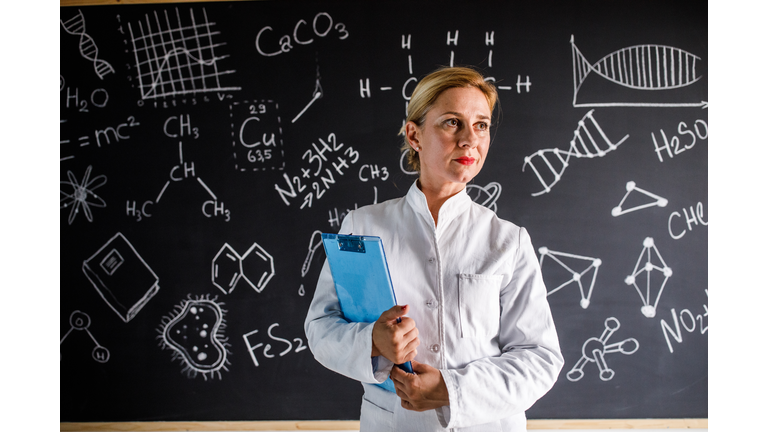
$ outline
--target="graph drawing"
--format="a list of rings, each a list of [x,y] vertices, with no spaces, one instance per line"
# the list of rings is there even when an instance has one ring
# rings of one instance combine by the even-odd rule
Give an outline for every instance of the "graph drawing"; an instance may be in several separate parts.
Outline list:
[[[174,18],[169,17],[168,11],[164,11],[161,19],[156,11],[151,15],[146,13],[145,20],[128,26],[134,55],[142,100],[197,93],[240,90],[240,87],[222,85],[222,78],[235,72],[234,70],[220,70],[218,62],[230,56],[218,54],[227,43],[217,41],[220,37],[220,32],[214,30],[215,22],[210,22],[204,7],[201,14],[197,14],[190,8],[189,17],[184,20],[176,7]]]

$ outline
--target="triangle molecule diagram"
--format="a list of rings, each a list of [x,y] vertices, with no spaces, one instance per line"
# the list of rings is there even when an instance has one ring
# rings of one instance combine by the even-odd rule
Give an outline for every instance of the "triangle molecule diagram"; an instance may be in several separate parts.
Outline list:
[[[626,185],[626,192],[620,203],[612,209],[611,214],[615,217],[638,210],[644,209],[652,206],[664,207],[668,204],[668,200],[657,195],[637,187],[635,181],[629,181]],[[623,208],[625,202],[632,192],[637,192],[646,196],[653,201],[644,204],[640,204],[630,208]]]
[[[540,261],[540,265],[543,269],[544,258],[548,257],[553,261],[559,265],[570,274],[570,278],[566,280],[558,286],[548,291],[547,296],[551,295],[569,285],[574,283],[578,285],[581,297],[580,305],[584,310],[589,306],[597,275],[600,266],[602,262],[599,258],[595,258],[554,251],[550,250],[546,247],[542,247],[538,249],[541,256]],[[563,260],[574,261],[582,265],[586,264],[586,268],[580,272],[574,270]],[[588,290],[585,290],[582,280],[593,269],[592,275]]]

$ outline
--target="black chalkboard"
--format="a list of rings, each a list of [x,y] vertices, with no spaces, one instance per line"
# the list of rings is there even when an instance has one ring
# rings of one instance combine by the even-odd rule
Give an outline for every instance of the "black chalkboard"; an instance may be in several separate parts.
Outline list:
[[[398,132],[415,81],[440,65],[473,65],[495,80],[501,97],[489,160],[469,189],[474,199],[528,230],[539,253],[566,364],[554,388],[528,411],[529,418],[700,418],[708,416],[707,5],[692,1],[394,2],[262,1],[67,7],[60,8],[60,144],[61,422],[358,419],[362,386],[319,366],[306,347],[303,322],[324,257],[316,232],[334,232],[349,209],[402,196],[416,177],[402,168]]]

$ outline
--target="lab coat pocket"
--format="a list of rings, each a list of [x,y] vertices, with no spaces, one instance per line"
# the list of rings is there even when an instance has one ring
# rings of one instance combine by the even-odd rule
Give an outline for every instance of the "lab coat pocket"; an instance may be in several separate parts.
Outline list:
[[[468,274],[459,274],[459,311],[462,338],[492,336],[498,333],[500,314],[500,289],[503,275]]]

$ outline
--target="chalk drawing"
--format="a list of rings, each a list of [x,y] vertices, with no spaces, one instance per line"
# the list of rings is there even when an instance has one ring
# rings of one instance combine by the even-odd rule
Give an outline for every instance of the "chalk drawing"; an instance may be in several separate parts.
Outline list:
[[[93,222],[93,216],[91,211],[91,207],[100,208],[106,207],[106,202],[101,198],[93,191],[107,183],[107,177],[103,174],[90,179],[92,168],[90,165],[86,168],[82,181],[78,181],[74,174],[69,169],[67,172],[68,181],[61,181],[60,184],[72,192],[60,190],[60,208],[66,208],[71,206],[67,224],[71,225],[82,208],[84,215],[89,222]]]
[[[78,8],[77,15],[65,21],[60,19],[61,25],[67,33],[80,37],[79,42],[79,49],[82,57],[93,62],[94,69],[98,77],[103,80],[106,75],[115,72],[113,67],[107,61],[98,58],[98,49],[92,37],[86,33],[86,28],[85,19],[81,11]],[[63,83],[59,86],[63,86]]]
[[[496,202],[501,194],[502,188],[500,184],[496,182],[491,182],[484,187],[472,184],[467,184],[466,189],[467,193],[473,201],[495,212],[497,211],[497,207]]]
[[[82,264],[83,271],[94,287],[108,305],[125,322],[129,322],[159,290],[159,280],[157,276],[126,238],[119,232]]]
[[[90,316],[83,312],[76,310],[70,316],[69,320],[70,324],[70,328],[60,341],[60,347],[67,338],[73,331],[85,331],[94,343],[95,346],[91,353],[94,360],[100,363],[105,363],[109,360],[110,354],[109,350],[99,344],[89,329],[91,322]]]
[[[572,50],[574,90],[573,107],[615,107],[619,106],[650,107],[700,107],[705,108],[709,105],[704,101],[689,103],[606,102],[596,103],[577,103],[577,97],[583,83],[592,72],[611,82],[624,87],[636,90],[651,90],[655,91],[675,89],[688,86],[696,82],[701,78],[696,69],[701,58],[678,48],[652,44],[638,45],[620,49],[607,55],[593,64],[588,61],[576,46],[572,35],[570,41]]]
[[[599,338],[591,337],[583,344],[581,357],[574,366],[567,374],[567,380],[574,382],[578,381],[584,377],[584,373],[583,368],[589,363],[595,363],[599,371],[599,376],[602,381],[610,381],[614,376],[616,372],[609,368],[605,360],[605,354],[620,352],[625,355],[630,355],[636,352],[639,348],[639,342],[633,338],[629,338],[617,343],[607,345],[608,340],[620,326],[619,320],[613,317],[610,317],[605,320],[605,328],[602,334]]]
[[[546,247],[542,247],[538,249],[541,255],[540,262],[540,266],[543,270],[544,257],[548,257],[572,275],[570,278],[555,288],[551,289],[547,292],[548,296],[575,282],[578,285],[581,297],[580,305],[584,310],[589,306],[591,297],[595,284],[599,268],[603,262],[599,258],[595,258],[560,252],[550,250]],[[574,271],[560,258],[577,260],[579,263],[587,262],[588,266],[581,272]],[[594,269],[589,288],[586,292],[582,283],[582,278]]]
[[[229,244],[225,243],[212,260],[212,283],[225,294],[229,294],[235,289],[238,282],[242,279],[257,292],[261,293],[268,283],[275,274],[273,257],[255,242],[243,255],[238,254]]]
[[[283,170],[285,166],[282,135],[281,117],[278,104],[272,100],[247,100],[240,102],[232,102],[229,107],[231,123],[230,123],[233,151],[233,158],[235,170],[243,172],[250,171]]]
[[[616,143],[609,139],[593,116],[594,109],[586,113],[584,117],[579,121],[568,151],[557,148],[542,149],[524,158],[523,171],[529,166],[543,187],[543,190],[532,194],[532,196],[538,196],[551,191],[552,186],[559,182],[565,170],[569,165],[570,158],[589,158],[602,157],[618,148],[630,135],[626,135]]]
[[[157,337],[161,348],[172,350],[172,361],[179,360],[183,366],[182,372],[189,378],[194,378],[200,373],[206,382],[209,378],[222,378],[221,371],[228,371],[226,366],[230,364],[228,357],[230,353],[228,340],[223,333],[226,326],[224,304],[216,301],[216,297],[211,298],[207,296],[192,298],[190,294],[187,299],[176,305],[170,314],[162,318]]]
[[[668,200],[638,187],[634,181],[629,181],[626,185],[626,193],[619,204],[612,209],[611,213],[614,217],[635,211],[655,206],[664,207],[668,204]],[[634,207],[626,209],[622,207],[628,197],[634,190],[654,200],[649,203],[638,205]]]
[[[175,20],[173,24],[166,10],[162,20],[156,11],[145,16],[145,20],[128,25],[134,56],[142,100],[197,93],[241,90],[240,87],[222,85],[221,81],[224,76],[234,73],[234,70],[220,70],[219,63],[229,56],[217,54],[227,43],[213,41],[221,36],[219,31],[214,30],[215,22],[210,22],[204,7],[201,14],[196,14],[190,7],[188,22],[184,23],[177,7],[175,8]]]
[[[642,314],[649,318],[653,318],[656,313],[656,309],[666,284],[672,273],[672,269],[667,266],[655,245],[653,238],[647,237],[643,243],[644,248],[640,255],[634,268],[633,273],[625,278],[625,284],[634,286],[643,302],[641,309]],[[651,303],[651,276],[654,271],[661,273],[664,277],[660,287],[652,304]],[[644,272],[646,283],[645,293],[638,287],[637,280]],[[645,258],[645,264],[641,266],[644,256]]]
[[[318,230],[315,230],[312,235],[309,242],[308,251],[307,255],[302,266],[301,273],[303,278],[308,272],[312,262],[314,256],[316,251],[322,246],[322,232]]]

